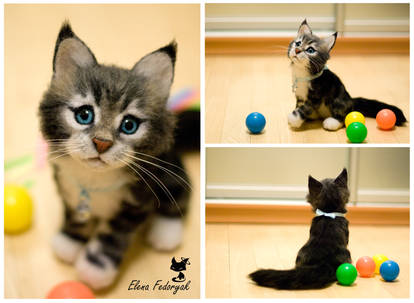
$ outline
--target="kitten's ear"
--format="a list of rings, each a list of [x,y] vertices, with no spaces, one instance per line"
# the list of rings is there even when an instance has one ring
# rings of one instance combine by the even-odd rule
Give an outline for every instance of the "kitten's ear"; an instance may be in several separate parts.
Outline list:
[[[311,29],[307,23],[306,18],[301,24],[298,31],[298,36],[305,35],[303,34],[307,34],[311,35],[312,34],[312,30]]]
[[[174,78],[174,67],[176,59],[177,44],[174,40],[169,44],[147,55],[134,65],[132,72],[136,75],[142,77],[146,82],[147,86],[153,94],[156,94],[160,97],[167,98]]]
[[[97,64],[96,58],[84,42],[79,39],[73,32],[69,23],[65,22],[61,28],[56,42],[53,61],[53,69],[55,77],[61,77],[64,75],[72,75],[78,67],[85,67],[92,66]]]
[[[340,186],[345,187],[347,187],[348,176],[346,168],[344,168],[338,177],[335,179],[335,183]]]
[[[328,50],[329,52],[332,49],[335,44],[337,36],[337,32],[334,33],[334,34],[323,39]]]
[[[175,257],[173,257],[171,262],[173,263],[171,264],[176,264],[177,263],[175,259]]]
[[[311,176],[309,174],[308,180],[308,184],[309,192],[311,195],[315,195],[319,194],[322,188],[322,183],[315,179]]]

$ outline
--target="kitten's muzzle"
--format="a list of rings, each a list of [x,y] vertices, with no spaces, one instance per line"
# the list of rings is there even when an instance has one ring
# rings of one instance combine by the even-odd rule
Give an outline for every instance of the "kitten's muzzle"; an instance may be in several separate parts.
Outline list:
[[[102,139],[94,137],[92,140],[98,153],[103,153],[107,150],[113,145],[113,141],[109,140]]]
[[[302,52],[299,48],[295,48],[295,54],[298,54]]]

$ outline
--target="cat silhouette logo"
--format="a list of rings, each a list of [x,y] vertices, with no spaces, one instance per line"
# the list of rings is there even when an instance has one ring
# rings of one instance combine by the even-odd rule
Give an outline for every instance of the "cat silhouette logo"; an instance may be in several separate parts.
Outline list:
[[[173,257],[171,263],[171,265],[170,269],[176,272],[179,272],[178,276],[172,278],[172,281],[177,282],[183,282],[186,280],[185,275],[181,272],[186,270],[186,266],[189,265],[190,265],[189,258],[187,258],[181,257],[181,261],[179,262],[178,263],[175,259],[175,257]]]

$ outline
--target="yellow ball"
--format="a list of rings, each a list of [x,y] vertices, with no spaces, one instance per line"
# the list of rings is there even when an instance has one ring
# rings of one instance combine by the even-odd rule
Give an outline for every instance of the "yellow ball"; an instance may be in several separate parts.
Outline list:
[[[365,125],[365,118],[360,112],[354,111],[348,114],[345,119],[345,126],[348,127],[348,125],[349,125],[354,122],[359,122]]]
[[[379,270],[381,265],[383,265],[381,264],[389,259],[384,255],[380,254],[377,254],[373,256],[373,259],[376,265],[375,269],[375,273],[378,274],[379,274]]]
[[[5,185],[4,190],[4,229],[5,233],[19,233],[27,229],[31,225],[33,208],[32,200],[29,194],[25,188],[21,186],[15,185]]]

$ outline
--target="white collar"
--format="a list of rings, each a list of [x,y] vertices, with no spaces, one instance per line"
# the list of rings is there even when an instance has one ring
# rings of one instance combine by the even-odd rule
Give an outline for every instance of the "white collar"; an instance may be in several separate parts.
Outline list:
[[[306,77],[296,77],[296,75],[294,76],[294,80],[292,86],[292,92],[295,92],[297,88],[298,84],[298,82],[306,82],[311,81],[321,76],[325,70],[328,70],[328,67],[325,65],[323,69],[318,73],[314,75]]]
[[[117,190],[126,184],[128,182],[125,180],[120,180],[120,182],[104,187],[89,188],[85,187],[79,183],[73,178],[73,182],[79,187],[79,201],[76,207],[75,219],[77,222],[84,223],[88,221],[91,217],[91,205],[90,207],[91,199],[91,193],[96,192],[108,192],[112,191]]]
[[[345,213],[341,213],[337,212],[328,213],[324,212],[319,209],[316,209],[316,215],[314,216],[324,216],[329,217],[333,219],[335,219],[337,217],[345,217]]]

